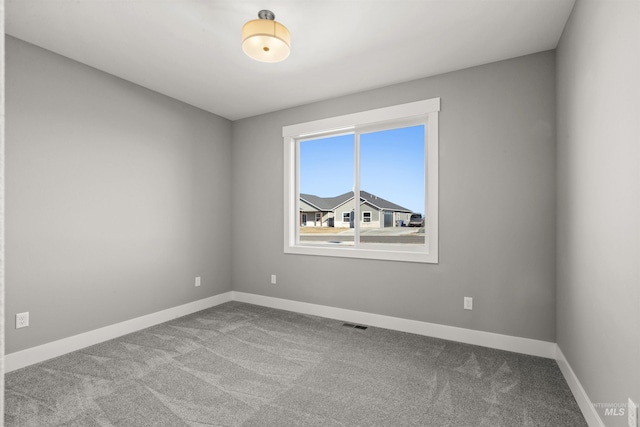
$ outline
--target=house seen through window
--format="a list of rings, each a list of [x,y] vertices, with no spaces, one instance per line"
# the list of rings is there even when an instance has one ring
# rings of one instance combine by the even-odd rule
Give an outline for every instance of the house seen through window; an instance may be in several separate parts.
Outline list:
[[[359,241],[372,243],[425,244],[425,227],[409,228],[411,215],[422,217],[425,204],[424,192],[425,172],[424,155],[425,125],[421,125],[402,127],[359,134],[359,147],[357,147],[355,133],[312,139],[301,139],[298,144],[299,160],[300,220],[298,234],[300,242],[325,242],[354,245],[355,229],[359,224]],[[357,205],[354,198],[356,148],[359,148],[360,196]],[[356,208],[359,208],[361,221],[357,225],[353,220]],[[303,220],[312,215],[316,218],[313,224]]]
[[[285,128],[286,181],[290,192],[285,197],[286,219],[285,251],[290,253],[428,262],[437,262],[437,114],[440,99],[436,99],[335,118],[335,123],[330,119]],[[350,126],[334,128],[346,120],[354,122]],[[385,112],[392,116],[385,120]]]

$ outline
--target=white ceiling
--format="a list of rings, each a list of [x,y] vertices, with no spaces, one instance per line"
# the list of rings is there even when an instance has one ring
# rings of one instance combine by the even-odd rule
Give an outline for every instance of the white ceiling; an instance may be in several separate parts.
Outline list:
[[[13,36],[232,120],[388,85],[555,48],[575,0],[181,0],[5,0],[6,32]],[[293,50],[287,60],[278,64],[259,63],[245,56],[241,48],[240,33],[243,23],[256,17],[260,9],[270,9],[291,32]]]

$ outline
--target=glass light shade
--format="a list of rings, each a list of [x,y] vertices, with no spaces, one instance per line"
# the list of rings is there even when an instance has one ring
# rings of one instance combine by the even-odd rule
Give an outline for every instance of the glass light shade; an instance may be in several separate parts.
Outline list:
[[[242,47],[244,52],[250,57],[258,61],[265,62],[278,62],[287,58],[290,53],[290,34],[286,27],[276,21],[267,19],[258,19],[247,22],[242,29]]]

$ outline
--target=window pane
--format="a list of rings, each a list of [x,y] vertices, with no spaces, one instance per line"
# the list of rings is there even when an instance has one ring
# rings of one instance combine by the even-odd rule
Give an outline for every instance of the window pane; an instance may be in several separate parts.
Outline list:
[[[300,243],[325,243],[333,245],[353,245],[354,239],[354,233],[352,216],[353,204],[354,156],[354,134],[348,134],[317,139],[303,140],[299,141],[299,184],[300,212],[298,228]]]
[[[424,165],[425,129],[423,125],[360,134],[360,209],[363,213],[363,219],[361,224],[360,241],[364,243],[425,244],[425,229],[422,215],[425,207],[425,170]],[[368,218],[364,214],[370,212]]]

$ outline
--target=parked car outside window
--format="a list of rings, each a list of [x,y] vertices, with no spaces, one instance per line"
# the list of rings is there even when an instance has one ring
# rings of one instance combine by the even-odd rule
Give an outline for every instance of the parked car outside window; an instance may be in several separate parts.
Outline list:
[[[421,214],[415,213],[411,214],[409,222],[409,227],[423,227],[424,225],[424,219]]]

